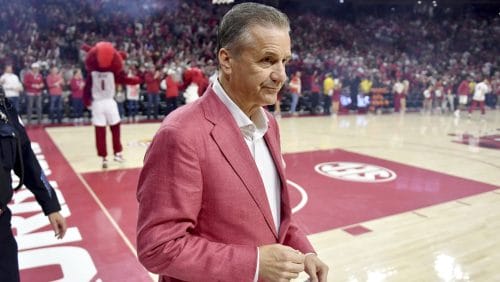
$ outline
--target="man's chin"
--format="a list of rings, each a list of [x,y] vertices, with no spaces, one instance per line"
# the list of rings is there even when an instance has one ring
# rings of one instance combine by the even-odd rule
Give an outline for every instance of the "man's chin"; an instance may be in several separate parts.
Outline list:
[[[264,102],[266,106],[269,105],[274,105],[276,103],[277,97],[277,92],[275,93],[266,93],[263,98],[264,98]]]

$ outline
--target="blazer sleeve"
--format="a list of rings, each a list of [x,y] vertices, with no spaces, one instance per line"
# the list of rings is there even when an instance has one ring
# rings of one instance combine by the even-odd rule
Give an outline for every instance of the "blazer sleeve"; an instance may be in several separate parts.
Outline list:
[[[188,130],[166,125],[161,128],[155,137],[145,157],[145,163],[139,179],[137,195],[139,206],[137,238],[138,257],[141,263],[151,272],[186,281],[253,281],[257,265],[257,248],[250,246],[225,244],[218,242],[212,242],[198,235],[195,230],[198,215],[203,206],[203,178],[198,154],[194,144],[194,137],[189,138]]]
[[[284,245],[286,245],[298,250],[305,254],[310,253],[316,253],[313,247],[309,241],[305,234],[298,226],[295,222],[292,216],[291,222],[286,234],[284,241]]]

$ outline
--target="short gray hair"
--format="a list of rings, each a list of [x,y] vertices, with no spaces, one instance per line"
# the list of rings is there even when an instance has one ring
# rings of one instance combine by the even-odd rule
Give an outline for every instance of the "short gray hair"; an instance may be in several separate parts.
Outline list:
[[[229,11],[225,14],[219,24],[217,38],[217,54],[221,48],[233,49],[237,49],[239,44],[243,41],[248,34],[246,33],[251,26],[266,26],[277,27],[290,30],[289,18],[283,13],[275,8],[266,5],[255,3],[247,2],[236,5]]]

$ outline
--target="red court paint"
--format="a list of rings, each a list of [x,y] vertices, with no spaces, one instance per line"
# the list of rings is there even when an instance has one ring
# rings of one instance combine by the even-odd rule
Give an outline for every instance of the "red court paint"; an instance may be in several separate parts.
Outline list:
[[[285,154],[284,158],[287,165],[287,177],[305,189],[308,194],[308,201],[304,208],[297,213],[295,217],[308,234],[315,233],[409,211],[497,189],[499,187],[394,162],[338,149],[330,150]],[[296,189],[290,188],[291,193],[292,207],[300,201],[301,197]],[[332,165],[324,169],[322,174],[314,168],[324,163]],[[397,176],[392,180],[384,181],[392,177],[390,172],[394,172]],[[335,163],[342,163],[342,166],[335,166]]]
[[[47,218],[38,211],[29,210],[29,206],[35,206],[33,198],[28,198],[10,205],[16,216],[23,220],[18,229],[16,238],[20,247],[19,254],[21,268],[21,281],[50,281],[62,279],[68,281],[151,281],[150,277],[140,264],[101,210],[43,128],[31,128],[28,132],[32,141],[40,145],[41,153],[36,155],[44,157],[41,161],[49,173],[47,177],[52,183],[57,185],[62,196],[60,200],[64,199],[63,210],[67,211],[68,232],[65,239],[70,242],[53,240],[53,233],[49,227]],[[40,228],[32,228],[37,222],[44,223]],[[26,192],[21,191],[15,194],[18,199]],[[32,231],[20,234],[23,229]],[[136,224],[130,221],[131,226]]]
[[[465,134],[461,135],[461,140],[456,141],[456,140],[452,142],[469,145],[472,145],[485,148],[494,149],[500,150],[500,134],[492,135],[480,136],[479,138],[473,135],[469,134]],[[457,136],[454,134],[448,134],[451,136]]]
[[[347,227],[349,228],[345,228],[342,230],[354,236],[356,236],[364,234],[373,231],[361,225],[354,225],[356,226]]]
[[[284,158],[287,164],[287,174],[289,179],[306,191],[308,199],[304,207],[295,214],[295,219],[308,234],[349,226],[342,230],[356,236],[371,231],[358,224],[362,222],[437,204],[500,188],[499,187],[376,158],[341,150],[327,150],[290,154],[286,154]],[[41,246],[19,251],[24,260],[32,255],[30,251],[41,251],[52,254],[60,260],[75,266],[73,270],[85,268],[80,260],[74,261],[76,257],[65,255],[64,248],[75,248],[87,254],[96,273],[90,281],[150,281],[150,278],[100,209],[43,129],[33,129],[29,131],[32,139],[40,144],[52,172],[48,179],[57,182],[64,197],[71,214],[68,218],[69,227],[82,236],[80,240],[48,247]],[[83,177],[120,227],[131,243],[135,245],[135,233],[137,214],[136,187],[140,169],[127,169],[87,173]],[[60,279],[64,272],[58,262],[46,265],[39,265],[21,271],[23,281],[44,281]],[[292,206],[297,206],[303,197],[295,186],[290,185]],[[33,233],[49,230],[48,226]],[[39,257],[38,261],[44,262],[44,257]],[[16,215],[27,216],[21,213]]]
[[[122,170],[113,170],[100,172],[86,173],[82,175],[86,181],[92,188],[98,197],[107,208],[112,216],[132,243],[136,246],[136,227],[138,212],[138,204],[136,196],[136,192],[140,169],[126,169]]]
[[[287,177],[307,191],[308,201],[304,207],[295,214],[295,218],[305,231],[310,234],[351,225],[370,220],[413,210],[496,189],[497,187],[483,183],[452,176],[381,159],[371,157],[342,150],[331,150],[289,154],[285,154],[284,158],[287,164]],[[135,242],[135,224],[137,217],[137,202],[135,196],[137,180],[141,169],[128,169],[104,172],[87,173],[83,176],[90,185],[132,242]],[[367,182],[351,181],[326,176],[317,172],[314,168],[319,164],[333,162],[367,164],[368,171],[365,178],[373,178],[374,183]],[[303,197],[296,188],[289,185],[292,207],[296,207]],[[390,172],[396,173],[395,179],[391,180],[392,176]],[[337,175],[347,176],[340,171]],[[356,178],[352,174],[348,178]]]

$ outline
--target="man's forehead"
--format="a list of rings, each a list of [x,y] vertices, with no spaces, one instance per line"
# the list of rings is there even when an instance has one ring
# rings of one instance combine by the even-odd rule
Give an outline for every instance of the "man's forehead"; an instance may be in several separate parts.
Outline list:
[[[252,25],[247,29],[249,33],[253,35],[253,36],[262,40],[266,40],[272,39],[278,37],[282,37],[286,38],[290,41],[290,32],[289,28],[285,27],[282,27],[269,24],[271,25]]]
[[[271,55],[278,55],[286,57],[291,55],[291,42],[289,34],[288,29],[277,27],[255,26],[249,29],[251,45],[256,52],[261,54],[268,53]]]

